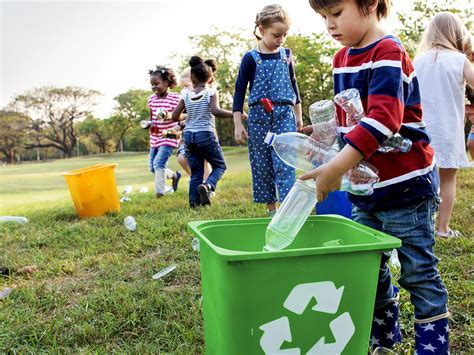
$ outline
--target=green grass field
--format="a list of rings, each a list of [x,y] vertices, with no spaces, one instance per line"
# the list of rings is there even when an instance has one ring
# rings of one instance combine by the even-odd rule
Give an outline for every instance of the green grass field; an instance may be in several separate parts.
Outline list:
[[[229,168],[220,184],[212,208],[188,209],[187,178],[182,181],[178,192],[158,200],[152,194],[153,176],[147,171],[147,154],[131,153],[95,156],[0,168],[0,215],[22,215],[30,219],[28,224],[0,224],[0,265],[12,268],[11,277],[0,277],[0,291],[5,287],[15,287],[11,294],[0,302],[0,353],[77,352],[164,353],[203,353],[204,346],[199,263],[199,254],[191,249],[192,236],[186,231],[187,221],[200,220],[260,217],[265,215],[265,207],[252,203],[249,166],[246,150],[242,148],[225,148],[225,155]],[[472,323],[472,267],[474,220],[474,169],[460,171],[457,197],[452,226],[462,231],[465,237],[457,240],[440,240],[435,247],[440,260],[439,267],[450,294],[452,353],[472,352],[474,348],[474,335]],[[125,185],[133,185],[132,201],[122,204],[122,212],[98,218],[81,220],[77,218],[64,179],[59,173],[93,164],[117,162],[116,176],[120,192]],[[401,317],[405,341],[400,349],[408,352],[413,343],[412,310],[407,293],[402,291]],[[135,232],[127,231],[122,224],[126,215],[134,216],[139,226]],[[178,267],[163,279],[153,280],[152,275],[173,263]],[[20,272],[21,267],[34,265],[38,268],[36,273]],[[144,195],[136,191],[142,186],[149,186],[150,192]],[[172,158],[170,164],[172,169],[177,169],[176,159]]]

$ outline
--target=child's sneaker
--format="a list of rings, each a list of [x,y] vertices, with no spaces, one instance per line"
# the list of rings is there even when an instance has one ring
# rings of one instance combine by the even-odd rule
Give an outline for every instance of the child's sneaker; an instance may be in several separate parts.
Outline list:
[[[178,171],[176,171],[176,172],[172,178],[172,186],[174,191],[176,191],[177,190],[179,181],[181,177],[181,173]]]
[[[201,205],[211,205],[210,198],[210,193],[212,189],[211,189],[209,185],[204,183],[205,184],[200,184],[198,187],[198,192],[200,196],[200,201]]]

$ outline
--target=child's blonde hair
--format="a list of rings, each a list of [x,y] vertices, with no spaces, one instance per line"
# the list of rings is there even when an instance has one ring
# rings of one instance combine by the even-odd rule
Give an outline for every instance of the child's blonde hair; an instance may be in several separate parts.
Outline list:
[[[419,48],[419,53],[433,48],[455,50],[463,53],[469,56],[472,52],[472,39],[470,34],[460,18],[456,14],[449,12],[440,12],[431,19],[420,43]]]
[[[272,4],[264,7],[256,16],[254,32],[255,37],[259,40],[262,38],[257,34],[257,30],[259,26],[266,28],[270,26],[271,24],[275,23],[280,22],[289,26],[291,25],[290,17],[286,11],[280,5],[276,4]]]

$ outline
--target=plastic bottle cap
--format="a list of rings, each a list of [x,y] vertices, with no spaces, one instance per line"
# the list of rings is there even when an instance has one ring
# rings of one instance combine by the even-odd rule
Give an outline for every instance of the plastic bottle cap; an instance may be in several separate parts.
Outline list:
[[[264,140],[265,143],[271,146],[272,145],[274,140],[276,136],[276,134],[271,132],[268,132]]]

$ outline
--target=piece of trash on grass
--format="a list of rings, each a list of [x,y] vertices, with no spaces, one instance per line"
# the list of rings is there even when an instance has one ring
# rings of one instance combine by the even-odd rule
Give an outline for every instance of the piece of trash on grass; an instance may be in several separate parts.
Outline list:
[[[398,257],[398,253],[396,249],[393,249],[391,256],[389,260],[390,264],[393,268],[400,269],[401,267],[401,265]]]
[[[137,224],[135,218],[131,216],[127,216],[124,220],[124,224],[127,229],[131,231],[132,231],[136,230]]]
[[[32,274],[37,272],[37,266],[35,265],[28,265],[23,267],[18,270],[18,273],[23,274]]]
[[[5,289],[4,287],[4,289],[0,291],[0,299],[4,299],[8,297],[13,290],[13,288],[6,287]]]
[[[122,197],[121,196],[120,201],[121,203],[126,202],[130,202],[131,200],[131,198],[126,196]]]
[[[28,222],[28,220],[26,217],[18,216],[0,216],[0,223],[7,222],[11,222],[23,224]]]
[[[174,193],[174,190],[172,186],[167,186],[169,185],[165,186],[164,190],[164,194],[170,194]]]
[[[150,189],[146,186],[142,186],[141,188],[140,186],[139,192],[142,193],[147,193],[149,190]]]
[[[191,245],[193,250],[199,252],[200,248],[200,243],[198,238],[194,238],[192,241]]]
[[[178,266],[176,265],[172,265],[160,271],[151,277],[154,279],[159,279],[163,277],[172,271]]]
[[[125,186],[123,193],[126,194],[130,194],[132,192],[133,188],[131,185],[126,185],[128,186]]]

